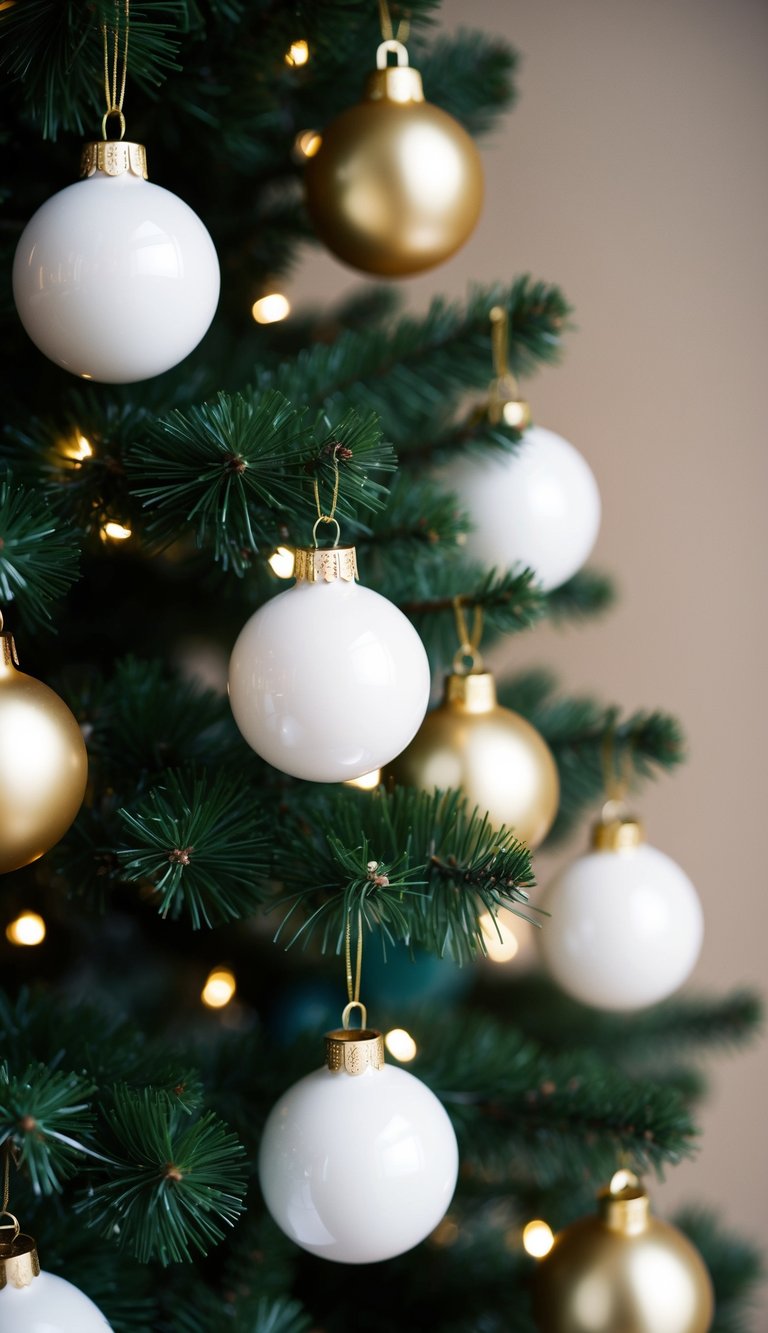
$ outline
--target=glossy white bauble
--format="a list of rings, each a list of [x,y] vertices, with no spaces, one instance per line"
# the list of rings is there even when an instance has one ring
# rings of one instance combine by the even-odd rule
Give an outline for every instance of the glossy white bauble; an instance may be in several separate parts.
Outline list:
[[[7,1284],[0,1292],[0,1333],[108,1333],[111,1327],[97,1307],[83,1292],[63,1278],[42,1271],[27,1287],[18,1288]]]
[[[297,1245],[323,1258],[349,1264],[380,1262],[402,1253],[424,1240],[445,1214],[455,1190],[458,1168],[458,1150],[454,1131],[442,1104],[419,1079],[399,1068],[386,1065],[355,1076],[322,1068],[302,1079],[284,1094],[268,1117],[260,1147],[259,1174],[264,1199],[276,1223]]]
[[[273,766],[293,776],[317,782],[335,782],[358,777],[384,765],[402,751],[416,733],[427,711],[431,677],[426,652],[413,626],[394,604],[368,588],[339,580],[331,583],[300,582],[261,607],[245,625],[235,644],[230,661],[229,686],[231,707],[238,727],[251,747]]]
[[[695,888],[683,870],[668,856],[645,843],[631,850],[592,852],[575,860],[558,875],[543,896],[541,907],[552,915],[543,921],[538,943],[551,975],[565,991],[584,1003],[600,1009],[619,1011],[641,1009],[668,997],[687,979],[698,957],[703,937],[703,915]]]
[[[138,381],[158,375],[184,359],[200,341],[211,323],[218,303],[220,280],[218,258],[209,234],[197,215],[175,194],[129,173],[111,177],[99,172],[60,191],[40,207],[21,234],[13,265],[13,290],[18,313],[30,338],[48,358],[82,378],[114,383]]]
[[[584,458],[568,441],[551,431],[535,425],[526,430],[515,454],[493,453],[462,458],[440,471],[440,480],[457,495],[473,523],[465,548],[468,555],[487,566],[505,571],[515,565],[530,566],[535,572],[537,582],[547,591],[559,586],[573,576],[588,559],[598,535],[601,512],[600,497],[595,478]]]

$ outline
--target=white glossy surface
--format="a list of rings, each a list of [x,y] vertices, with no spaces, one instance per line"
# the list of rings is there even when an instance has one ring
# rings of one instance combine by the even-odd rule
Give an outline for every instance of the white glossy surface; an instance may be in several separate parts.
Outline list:
[[[277,1102],[266,1123],[259,1155],[259,1177],[267,1206],[278,1225],[297,1245],[321,1257],[343,1263],[374,1263],[405,1252],[423,1240],[441,1220],[453,1197],[458,1171],[458,1150],[454,1131],[442,1104],[419,1079],[399,1068],[387,1065],[356,1076],[321,1068],[296,1084]]]
[[[423,721],[429,697],[430,677],[427,657],[419,636],[405,616],[387,599],[357,583],[298,583],[260,608],[245,625],[235,644],[230,661],[229,688],[233,715],[246,741],[273,766],[296,777],[319,782],[345,781],[385,765],[405,748]]]
[[[0,1333],[106,1333],[111,1327],[97,1307],[83,1292],[63,1278],[42,1271],[28,1287],[19,1289],[7,1286],[0,1291]]]
[[[560,585],[574,575],[588,559],[598,535],[601,513],[600,497],[595,478],[581,454],[566,440],[546,428],[532,426],[527,430],[516,455],[493,454],[486,457],[473,456],[458,460],[440,472],[440,479],[459,496],[475,527],[467,538],[466,553],[484,564],[505,570],[516,564],[533,567],[538,581],[547,591]]]
[[[208,329],[217,307],[220,283],[218,259],[209,234],[197,215],[178,197],[159,186],[127,174],[112,178],[100,173],[61,190],[38,209],[20,236],[13,267],[13,289],[18,313],[29,336],[46,356],[73,374],[98,381],[121,383],[150,378],[177,364],[193,350]]]
[[[695,887],[675,861],[654,847],[643,845],[631,851],[590,853],[575,860],[549,885],[540,905],[553,916],[543,920],[539,938],[540,949],[551,974],[563,989],[586,1004],[606,1010],[631,1010],[643,1008],[670,996],[687,978],[698,958],[703,938],[703,915]]]

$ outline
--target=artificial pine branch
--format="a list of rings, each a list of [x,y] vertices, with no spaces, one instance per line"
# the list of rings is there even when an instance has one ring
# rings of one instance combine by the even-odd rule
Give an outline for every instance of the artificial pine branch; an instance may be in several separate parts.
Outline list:
[[[94,1119],[89,1110],[89,1101],[93,1088],[86,1078],[59,1070],[50,1070],[41,1064],[30,1064],[15,1076],[6,1062],[0,1066],[0,1150],[7,1144],[29,1177],[36,1194],[50,1194],[61,1189],[64,1181],[74,1173],[86,1153],[92,1153]]]
[[[28,489],[14,483],[9,474],[0,474],[0,606],[7,610],[12,602],[17,602],[21,619],[32,628],[44,625],[51,619],[51,604],[65,593],[78,577],[79,551],[77,534],[70,524],[58,522],[45,501]]]

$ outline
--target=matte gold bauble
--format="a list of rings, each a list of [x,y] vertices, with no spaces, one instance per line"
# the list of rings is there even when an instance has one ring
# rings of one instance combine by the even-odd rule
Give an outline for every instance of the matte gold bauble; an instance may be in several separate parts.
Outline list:
[[[559,1233],[548,1255],[539,1262],[534,1291],[534,1317],[539,1333],[708,1333],[713,1317],[713,1296],[710,1276],[697,1250],[678,1229],[655,1218],[650,1212],[648,1195],[636,1181],[617,1191],[605,1190],[598,1195],[598,1214],[576,1222]]]
[[[20,671],[12,635],[0,632],[0,874],[12,871],[35,861],[60,840],[74,820],[81,805],[87,782],[87,753],[78,722],[60,697],[43,683]]]
[[[386,68],[387,50],[397,49],[398,59],[408,59],[400,43],[387,43],[378,50],[376,71],[369,78],[363,100],[343,113],[323,131],[320,148],[306,166],[306,196],[309,213],[318,235],[335,255],[351,266],[384,277],[399,277],[421,272],[449,258],[468,239],[478,220],[483,200],[483,178],[480,157],[473,140],[454,118],[424,100],[420,73],[404,64]]]
[[[443,703],[427,715],[416,737],[383,773],[384,783],[411,786],[428,791],[462,788],[470,806],[486,812],[495,829],[503,825],[531,847],[536,847],[548,833],[558,809],[559,783],[556,765],[548,746],[532,725],[516,713],[497,704],[494,676],[488,672],[473,672],[467,675],[451,674],[447,678]]]

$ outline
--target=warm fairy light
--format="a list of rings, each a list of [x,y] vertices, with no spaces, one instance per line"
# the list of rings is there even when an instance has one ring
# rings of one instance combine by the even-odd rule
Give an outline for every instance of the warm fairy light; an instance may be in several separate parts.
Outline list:
[[[298,134],[294,142],[294,152],[298,158],[310,158],[315,156],[321,147],[322,141],[322,137],[316,130],[305,130]]]
[[[286,318],[290,312],[290,304],[286,296],[280,293],[270,293],[257,300],[252,307],[252,315],[255,321],[261,324],[269,324],[280,321]]]
[[[344,785],[363,790],[372,790],[377,787],[380,781],[381,773],[381,769],[377,768],[361,775],[354,779],[345,780]]]
[[[67,459],[73,462],[80,463],[93,456],[93,448],[89,440],[82,433],[77,433],[76,435],[65,442],[62,450]]]
[[[292,67],[299,67],[305,65],[309,59],[309,49],[308,44],[305,39],[300,39],[291,43],[289,50],[285,53],[284,60],[286,64]]]
[[[201,993],[201,999],[207,1007],[217,1009],[225,1007],[234,997],[236,990],[236,980],[234,974],[227,968],[215,968],[209,975]]]
[[[522,1236],[524,1248],[528,1254],[535,1258],[543,1258],[548,1254],[554,1243],[554,1236],[552,1230],[544,1220],[531,1220],[524,1228]]]
[[[295,557],[294,551],[284,546],[278,546],[274,553],[269,559],[268,563],[274,574],[281,579],[288,579],[292,577],[294,573]]]
[[[455,1220],[450,1215],[446,1215],[431,1234],[430,1240],[433,1245],[442,1248],[448,1248],[456,1242],[459,1236],[459,1228]]]
[[[494,963],[502,963],[510,961],[517,955],[519,948],[519,941],[513,930],[502,920],[493,917],[490,913],[485,913],[478,919],[485,939],[486,956]]]
[[[108,521],[103,525],[101,530],[103,538],[115,541],[124,541],[131,537],[132,533],[132,529],[115,521]]]
[[[20,946],[37,946],[44,940],[46,933],[46,926],[42,917],[36,913],[30,912],[25,912],[20,915],[6,927],[6,936],[10,943]]]
[[[407,1063],[414,1059],[417,1053],[417,1046],[412,1036],[405,1029],[395,1028],[385,1034],[385,1044],[391,1055],[401,1063]]]
[[[515,428],[521,428],[525,425],[528,412],[528,408],[526,403],[520,400],[511,400],[504,404],[502,412],[503,419],[506,425]]]

